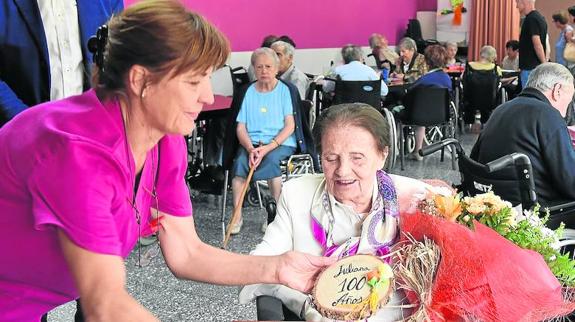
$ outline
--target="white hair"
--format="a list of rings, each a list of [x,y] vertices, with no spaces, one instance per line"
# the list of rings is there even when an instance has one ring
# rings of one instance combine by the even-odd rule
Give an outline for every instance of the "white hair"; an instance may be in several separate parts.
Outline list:
[[[270,48],[264,47],[262,47],[257,49],[252,53],[251,60],[251,65],[255,67],[255,64],[257,57],[265,55],[269,57],[273,60],[275,67],[279,67],[279,59],[275,51]]]
[[[355,45],[350,44],[343,47],[341,51],[342,56],[345,64],[347,64],[353,61],[361,61],[363,56],[363,52],[361,48]]]
[[[445,47],[448,48],[450,47],[458,49],[456,48],[458,48],[458,44],[455,42],[451,41],[447,41],[445,44]]]
[[[479,54],[480,54],[480,57],[490,62],[494,63],[497,57],[497,53],[495,48],[493,46],[487,45],[482,47]]]
[[[400,40],[399,47],[401,49],[413,50],[411,51],[417,52],[417,45],[415,41],[411,38],[410,37],[406,37]]]
[[[573,86],[574,78],[570,71],[562,65],[557,63],[543,63],[536,67],[530,74],[527,82],[526,87],[534,88],[542,92],[545,92],[552,89],[555,84],[560,84],[569,85]]]
[[[284,55],[292,58],[295,52],[295,48],[290,44],[286,42],[282,41],[275,41],[271,46],[271,48],[277,48],[277,49],[282,51]]]

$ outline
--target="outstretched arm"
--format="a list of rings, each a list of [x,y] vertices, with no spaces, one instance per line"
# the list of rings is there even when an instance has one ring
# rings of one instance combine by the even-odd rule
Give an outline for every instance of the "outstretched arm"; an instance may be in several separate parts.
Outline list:
[[[330,264],[333,260],[295,252],[288,252],[278,256],[251,256],[237,254],[225,251],[203,243],[198,237],[195,231],[193,217],[177,217],[159,213],[165,216],[162,222],[159,234],[160,242],[165,259],[171,271],[179,278],[188,279],[223,285],[239,285],[263,283],[276,284],[282,284],[304,292],[309,292],[313,285],[316,276],[323,267]]]

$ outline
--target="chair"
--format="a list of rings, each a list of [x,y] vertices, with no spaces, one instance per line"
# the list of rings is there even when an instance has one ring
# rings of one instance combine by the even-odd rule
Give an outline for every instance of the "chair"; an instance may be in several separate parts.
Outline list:
[[[368,104],[379,110],[381,109],[381,80],[352,81],[335,80],[335,84],[334,97],[332,103],[334,105],[344,103],[356,103],[356,102]]]
[[[248,72],[244,67],[240,66],[240,67],[230,68],[230,73],[231,73],[234,85],[234,93],[240,88],[245,85],[249,83],[250,83]]]
[[[443,128],[442,132],[444,137],[453,136],[455,131],[456,111],[450,99],[449,89],[430,86],[417,86],[408,91],[404,98],[403,103],[405,110],[401,112],[398,121],[399,142],[400,150],[400,160],[401,170],[404,170],[405,142],[406,142],[404,128],[410,126],[419,126],[432,127],[439,126]],[[455,170],[455,153],[452,149],[452,165]]]
[[[505,200],[511,202],[513,206],[521,205],[522,209],[531,209],[537,202],[537,198],[530,159],[523,153],[513,153],[502,157],[483,165],[467,156],[457,140],[450,138],[423,148],[419,154],[428,155],[451,145],[457,153],[459,169],[461,176],[461,184],[455,187],[465,195],[472,196],[492,190],[496,194]],[[547,225],[552,229],[556,229],[562,221],[568,228],[575,228],[575,205],[575,201],[558,204],[547,205],[550,215]]]
[[[224,143],[223,154],[224,181],[222,193],[223,197],[221,222],[222,228],[222,234],[225,238],[225,227],[226,207],[228,188],[229,184],[230,170],[233,166],[236,153],[239,143],[236,134],[236,118],[239,112],[244,94],[248,88],[243,88],[234,92],[234,94],[231,111],[229,114]],[[298,145],[304,149],[302,152],[299,147],[295,154],[308,154],[313,164],[312,169],[315,171],[319,166],[311,132],[309,125],[309,113],[312,103],[308,101],[300,101],[298,94],[297,97],[299,104],[295,104],[294,117],[296,120],[296,127],[295,131],[301,131],[306,140],[303,142],[298,142]],[[263,206],[261,195],[258,191],[258,200],[261,206]],[[254,184],[255,189],[259,189],[259,185]],[[293,85],[287,84],[290,86],[297,91]],[[246,87],[250,84],[244,84],[244,87]],[[300,129],[298,123],[302,125]]]
[[[481,112],[481,124],[486,123],[491,113],[498,105],[498,95],[504,101],[506,96],[501,84],[500,78],[497,73],[497,68],[496,64],[492,70],[476,70],[471,67],[470,64],[466,64],[465,70],[463,76],[462,82],[463,92],[462,100],[463,108],[463,119],[466,125],[474,122],[475,111],[478,110]]]

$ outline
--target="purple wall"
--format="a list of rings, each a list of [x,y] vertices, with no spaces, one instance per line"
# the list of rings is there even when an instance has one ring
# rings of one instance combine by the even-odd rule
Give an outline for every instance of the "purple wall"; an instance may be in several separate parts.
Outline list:
[[[437,0],[418,0],[418,11],[437,11]]]
[[[298,48],[323,48],[340,47],[349,43],[367,46],[369,34],[376,32],[384,34],[392,45],[402,37],[409,19],[414,18],[420,2],[431,2],[420,0],[332,0],[328,1],[306,0],[281,1],[275,0],[182,0],[189,8],[202,14],[217,26],[230,39],[233,51],[247,51],[259,47],[262,39],[266,34],[289,35],[296,43]],[[127,5],[138,0],[124,0]]]

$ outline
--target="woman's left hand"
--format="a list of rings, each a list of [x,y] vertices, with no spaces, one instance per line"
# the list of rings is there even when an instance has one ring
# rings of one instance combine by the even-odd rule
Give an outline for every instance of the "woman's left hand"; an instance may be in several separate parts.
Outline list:
[[[278,279],[281,284],[308,294],[314,285],[316,278],[323,269],[324,268],[334,263],[338,259],[329,257],[320,257],[298,252],[290,251],[279,256],[279,261],[276,273]]]
[[[250,154],[250,166],[253,166],[257,168],[263,159],[272,149],[269,145],[263,145],[253,149]]]

